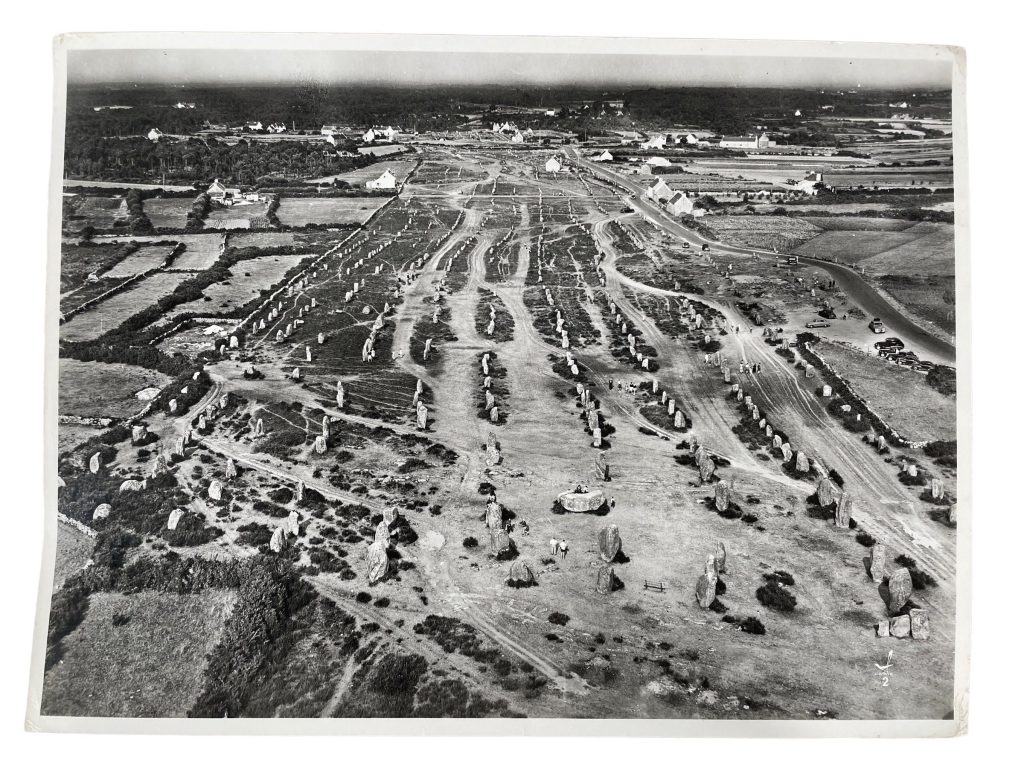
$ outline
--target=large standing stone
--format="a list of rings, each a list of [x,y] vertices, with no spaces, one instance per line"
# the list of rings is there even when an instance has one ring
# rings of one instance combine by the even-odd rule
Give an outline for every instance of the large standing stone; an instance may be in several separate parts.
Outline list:
[[[223,493],[223,486],[221,482],[215,479],[216,480],[211,481],[208,491],[209,498],[215,501],[220,501]]]
[[[104,503],[97,506],[94,511],[92,518],[94,520],[106,519],[112,513],[112,509],[111,505],[107,503]]]
[[[720,574],[726,572],[726,563],[727,557],[726,548],[723,542],[719,542],[717,550],[714,559],[715,569]]]
[[[609,469],[605,452],[600,452],[595,458],[594,475],[600,481],[605,481],[609,479]]]
[[[331,436],[331,421],[329,415],[324,415],[322,422],[322,431],[321,433],[325,440],[329,440]]]
[[[910,617],[906,615],[901,615],[890,620],[889,632],[890,636],[902,639],[910,636],[912,626]]]
[[[327,439],[322,435],[318,435],[314,440],[313,449],[316,454],[321,455],[325,454],[328,449]]]
[[[928,640],[930,633],[929,620],[927,610],[919,608],[909,609],[909,614],[911,626],[911,634],[914,639],[921,640]]]
[[[789,463],[793,455],[791,447],[788,442],[784,442],[780,447],[781,452],[784,463]]]
[[[503,514],[500,505],[495,501],[491,501],[486,505],[485,520],[486,526],[491,529],[499,529],[503,527]]]
[[[888,588],[889,592],[888,607],[890,614],[894,614],[900,610],[907,602],[910,598],[913,592],[913,587],[910,573],[907,568],[899,568],[891,574],[888,580]]]
[[[97,452],[90,457],[89,464],[89,471],[93,474],[97,474],[103,466],[103,462],[101,454]]]
[[[886,568],[887,552],[886,545],[879,543],[872,545],[870,560],[870,574],[873,581],[878,584],[882,584]]]
[[[417,404],[416,416],[417,422],[417,427],[420,429],[427,429],[427,424],[428,410],[424,404],[421,402]]]
[[[381,543],[386,548],[391,546],[391,540],[390,529],[387,523],[381,520],[378,524],[375,530],[374,541],[376,543]]]
[[[599,556],[606,562],[612,562],[618,555],[621,550],[621,539],[618,527],[614,524],[610,524],[601,530],[598,536]]]
[[[709,456],[705,456],[698,466],[701,482],[710,482],[714,474],[715,468],[715,463]]]
[[[818,482],[816,494],[819,506],[823,507],[827,507],[832,504],[835,499],[835,489],[831,480],[827,477],[822,477]]]
[[[492,556],[498,557],[510,551],[511,547],[511,540],[507,532],[504,529],[500,528],[490,530],[490,552]]]
[[[337,385],[336,402],[339,409],[344,409],[345,405],[345,388],[340,380]]]
[[[513,584],[519,586],[528,586],[536,583],[536,579],[532,570],[524,560],[517,560],[512,566],[509,573],[509,581]]]
[[[934,476],[931,481],[931,495],[932,499],[938,501],[944,499],[945,495],[944,483],[942,479]]]
[[[395,507],[389,507],[384,510],[383,517],[384,522],[389,526],[394,525],[399,516],[399,510]]]
[[[708,610],[717,597],[717,591],[718,573],[715,567],[715,559],[714,555],[709,555],[706,561],[704,572],[699,578],[696,587],[695,593],[698,605],[704,610]]]
[[[849,528],[854,502],[852,495],[844,491],[839,494],[836,506],[834,520],[836,527]]]
[[[293,510],[289,514],[286,521],[286,531],[288,535],[297,537],[300,532],[299,516],[297,511]]]
[[[615,574],[614,569],[609,565],[605,564],[600,566],[597,573],[596,586],[596,591],[600,594],[608,594],[613,591],[615,582]]]
[[[147,427],[144,425],[133,425],[131,440],[134,445],[137,445],[144,441],[147,435]]]
[[[258,418],[255,423],[254,434],[256,437],[260,437],[264,435],[264,426],[262,418]]]
[[[134,491],[143,490],[146,486],[145,481],[133,480],[126,480],[119,486],[119,492]]]
[[[807,457],[803,451],[798,451],[796,455],[795,468],[797,472],[804,473],[809,472],[810,468],[809,462]]]
[[[300,480],[297,485],[295,495],[295,500],[298,502],[302,502],[304,498],[305,488],[304,482]]]
[[[185,514],[185,510],[177,508],[172,510],[168,517],[167,526],[167,530],[176,530],[177,527],[181,519]]]
[[[368,547],[366,563],[367,567],[367,578],[369,585],[373,585],[385,579],[388,573],[390,562],[386,547],[379,542],[376,541]]]
[[[720,480],[715,486],[715,507],[718,512],[724,512],[728,510],[729,504],[729,486],[724,480]]]

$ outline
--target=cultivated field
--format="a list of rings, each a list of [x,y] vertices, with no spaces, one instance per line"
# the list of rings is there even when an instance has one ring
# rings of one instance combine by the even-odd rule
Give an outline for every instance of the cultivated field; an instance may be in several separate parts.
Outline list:
[[[96,593],[90,597],[88,613],[80,626],[65,639],[63,660],[47,672],[42,707],[43,714],[64,716],[87,715],[105,717],[184,717],[200,690],[207,655],[216,645],[235,600],[234,592],[210,589],[197,594],[181,595],[148,591],[127,595],[115,593]],[[114,622],[117,615],[128,619],[123,625]]]
[[[388,198],[384,197],[352,198],[282,198],[277,213],[278,218],[284,226],[300,227],[310,224],[343,224],[362,223],[386,202]]]
[[[102,244],[136,242],[142,244],[171,241],[184,243],[186,247],[184,252],[177,257],[171,269],[175,271],[198,271],[206,269],[213,265],[220,253],[220,247],[224,239],[224,233],[195,233],[193,234],[159,235],[120,235],[98,236],[93,240],[98,244]]]
[[[65,358],[59,361],[58,412],[62,415],[124,419],[141,410],[145,403],[135,397],[136,393],[148,387],[162,387],[171,379],[162,373],[137,366],[111,363],[86,362]]]
[[[265,214],[268,207],[266,203],[254,203],[252,204],[241,204],[230,207],[214,207],[204,220],[204,227],[208,229],[227,230],[249,229],[251,219]]]
[[[803,243],[815,237],[820,230],[811,223],[802,219],[786,217],[758,216],[712,216],[702,219],[702,223],[714,230],[724,242],[760,249],[777,250],[782,252],[795,250]]]
[[[158,299],[174,290],[178,285],[188,277],[188,273],[169,273],[161,272],[150,276],[105,300],[99,304],[71,318],[60,327],[60,336],[62,340],[75,341],[85,341],[97,338],[105,332],[118,326],[129,317],[154,303]]]
[[[914,441],[956,439],[956,409],[955,400],[939,393],[925,382],[925,374],[903,368],[881,359],[843,345],[821,341],[814,350],[830,363],[879,416],[891,424],[908,439]]]
[[[147,246],[141,247],[104,274],[108,277],[116,278],[121,277],[129,277],[155,269],[161,266],[174,249],[174,245],[166,245],[162,246]]]
[[[192,208],[193,200],[189,198],[152,198],[144,201],[144,211],[155,228],[183,229],[187,223],[187,214]]]
[[[287,271],[313,254],[300,254],[298,255],[284,255],[262,256],[241,261],[232,267],[230,279],[212,285],[204,290],[204,298],[183,304],[176,308],[174,315],[192,313],[211,313],[228,315],[258,296],[261,290],[269,289],[281,280]]]

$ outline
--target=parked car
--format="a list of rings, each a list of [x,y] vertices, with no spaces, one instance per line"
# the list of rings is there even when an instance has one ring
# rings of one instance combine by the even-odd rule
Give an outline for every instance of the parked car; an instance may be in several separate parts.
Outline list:
[[[886,332],[887,330],[880,318],[875,317],[869,324],[869,328],[873,333],[877,334],[881,334]]]
[[[821,328],[825,328],[830,327],[830,323],[829,323],[824,320],[814,320],[806,323],[805,327],[810,329]]]
[[[701,249],[703,251],[710,251],[710,247],[709,244],[706,243],[702,244]]]

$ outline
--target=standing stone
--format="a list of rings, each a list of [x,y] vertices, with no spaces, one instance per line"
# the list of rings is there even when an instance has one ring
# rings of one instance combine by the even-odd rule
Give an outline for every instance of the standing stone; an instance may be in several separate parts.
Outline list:
[[[726,548],[723,542],[719,542],[717,551],[714,557],[715,569],[720,574],[726,572],[726,563],[727,557]]]
[[[890,637],[890,620],[886,619],[878,622],[876,629],[876,635],[879,637]]]
[[[233,349],[237,349],[239,345],[239,341],[237,335],[231,335],[229,343],[229,348]]]
[[[321,433],[325,440],[329,440],[331,436],[331,421],[329,415],[324,415],[322,419],[322,431]]]
[[[613,591],[616,578],[614,570],[610,565],[605,564],[600,566],[597,573],[596,586],[596,591],[600,594],[608,594]]]
[[[295,367],[292,372],[291,377],[294,381],[300,381],[301,377],[300,367]]]
[[[605,481],[609,479],[609,468],[608,466],[605,452],[600,452],[595,458],[595,465],[594,469],[595,477],[600,481]]]
[[[381,520],[378,524],[375,530],[374,539],[374,543],[381,543],[386,548],[391,547],[391,540],[390,529],[387,523]]]
[[[675,413],[675,399],[669,399],[667,406],[667,413],[670,417]]]
[[[911,632],[911,620],[909,616],[905,615],[901,615],[895,617],[890,620],[889,634],[893,637],[902,639],[910,636]]]
[[[197,429],[200,431],[205,431],[207,427],[207,420],[205,415],[201,414],[198,418],[197,423]]]
[[[818,505],[822,507],[827,507],[832,504],[835,499],[835,489],[831,481],[828,477],[822,477],[818,482],[816,494]]]
[[[713,460],[709,456],[705,456],[698,466],[701,482],[708,482],[711,480],[715,470],[715,465]]]
[[[957,524],[957,504],[953,504],[949,508],[948,517],[948,521],[952,526]]]
[[[834,519],[836,527],[845,528],[849,528],[852,515],[853,505],[853,499],[852,495],[844,491],[840,493],[836,506]]]
[[[297,511],[294,510],[289,513],[286,523],[286,531],[288,535],[297,537],[300,533],[299,516]]]
[[[774,434],[772,444],[773,448],[781,450],[783,445],[782,437],[778,434]]]
[[[316,454],[321,455],[325,454],[328,449],[327,439],[323,435],[319,435],[314,439],[313,449]]]
[[[399,512],[397,507],[390,507],[385,509],[383,516],[383,520],[389,527],[395,524],[399,516]]]
[[[424,404],[421,402],[417,404],[416,416],[417,422],[417,427],[420,429],[427,429],[427,424],[428,410]]]
[[[304,498],[305,488],[304,482],[300,480],[298,483],[296,488],[295,499],[298,502],[302,502]]]
[[[486,507],[485,516],[485,522],[487,528],[494,529],[500,529],[503,525],[503,515],[501,507],[496,501],[489,501]]]
[[[490,409],[489,418],[492,423],[498,423],[500,416],[499,411],[496,405]]]
[[[492,556],[498,557],[510,551],[512,545],[511,540],[508,534],[504,529],[500,528],[490,530],[490,552]]]
[[[176,509],[172,510],[168,517],[167,526],[166,526],[168,530],[176,530],[177,526],[184,515],[185,511],[177,507]]]
[[[376,541],[368,547],[366,560],[367,570],[367,580],[369,585],[373,585],[385,579],[388,573],[390,562],[386,548],[380,542]]]
[[[345,405],[345,388],[340,380],[337,385],[337,390],[336,399],[337,405],[339,409],[344,409]]]
[[[176,398],[171,398],[168,404],[168,409],[169,413],[173,415],[177,412],[177,407],[178,403]]]
[[[720,480],[715,486],[715,507],[718,512],[726,512],[729,507],[729,486],[724,480]]]
[[[832,387],[826,384],[822,388],[822,396],[827,398],[832,396]]]
[[[916,640],[929,640],[930,630],[928,614],[925,609],[917,608],[909,609],[909,615],[911,627],[911,636]]]
[[[89,471],[93,474],[98,474],[103,465],[102,456],[98,451],[89,458]]]
[[[718,572],[715,566],[715,556],[710,554],[707,558],[703,574],[699,577],[696,587],[695,593],[698,605],[704,610],[708,610],[715,600],[717,595]]]
[[[107,503],[104,503],[97,506],[94,511],[92,517],[93,520],[97,520],[106,519],[112,513],[112,509],[111,505]]]
[[[674,419],[673,426],[677,429],[681,429],[685,427],[684,418],[682,411],[677,410],[674,415]]]
[[[233,479],[237,477],[238,473],[236,465],[232,457],[228,457],[226,462],[225,473],[225,477],[229,479]]]
[[[258,418],[255,423],[254,434],[257,438],[264,435],[264,426],[262,418]]]
[[[610,524],[601,530],[598,536],[599,556],[606,562],[610,563],[617,557],[621,550],[621,539],[618,527],[614,524]]]
[[[932,499],[938,501],[944,499],[945,495],[944,483],[942,479],[934,476],[931,481],[931,495]]]
[[[269,545],[272,552],[279,553],[284,549],[287,543],[286,534],[284,528],[280,527],[274,531]]]
[[[138,445],[147,437],[147,429],[145,425],[133,425],[131,440],[133,445]]]
[[[223,484],[218,480],[213,480],[210,484],[208,491],[209,498],[215,501],[219,501],[222,499],[223,491]]]
[[[882,584],[886,568],[887,552],[886,545],[879,543],[875,543],[871,549],[870,564],[870,574],[873,581],[878,584]]]
[[[509,581],[516,586],[529,586],[536,583],[536,579],[532,570],[526,562],[522,560],[517,560],[512,566],[509,573]]]
[[[807,456],[801,451],[797,451],[796,457],[795,468],[797,472],[804,473],[809,472],[810,468],[809,462]]]
[[[889,597],[888,600],[888,607],[890,614],[895,614],[905,605],[910,598],[913,592],[913,587],[910,573],[907,568],[900,568],[891,574],[888,580]]]
[[[592,429],[592,435],[593,439],[592,446],[595,448],[600,448],[602,444],[602,434],[599,426]]]

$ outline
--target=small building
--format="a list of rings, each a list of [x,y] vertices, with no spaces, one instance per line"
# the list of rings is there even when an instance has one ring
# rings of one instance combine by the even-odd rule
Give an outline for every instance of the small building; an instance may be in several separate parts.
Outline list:
[[[648,198],[660,202],[671,199],[675,193],[661,178],[656,178],[655,183],[648,187],[645,193]]]
[[[159,129],[154,127],[148,132],[147,137],[150,141],[158,142],[163,135],[163,134]]]
[[[516,143],[524,143],[524,135],[517,130],[511,137],[511,142]]]
[[[753,150],[766,149],[774,145],[765,132],[758,136],[753,135],[739,136],[723,136],[718,145],[723,148]]]
[[[665,207],[668,213],[674,216],[678,216],[686,214],[692,214],[694,210],[694,202],[682,192],[675,192],[671,198],[665,203]]]
[[[645,149],[660,149],[666,147],[666,137],[661,134],[656,134],[640,144],[640,148]]]
[[[229,206],[233,204],[242,197],[241,190],[237,188],[228,188],[216,178],[207,191],[211,201]]]
[[[797,183],[796,188],[800,191],[810,195],[817,195],[820,188],[823,184],[823,174],[820,172],[811,172],[804,179]]]
[[[395,189],[397,184],[397,179],[390,169],[386,169],[382,175],[376,179],[368,180],[365,184],[365,189]]]
[[[557,158],[553,157],[546,162],[544,167],[546,172],[553,173],[557,173],[563,168],[560,162]]]
[[[263,131],[263,126],[262,122],[257,120],[257,121],[246,122],[245,126],[246,130],[251,131]]]
[[[286,125],[280,122],[275,122],[268,125],[267,128],[268,133],[278,133],[276,134],[284,133],[287,129]]]
[[[609,162],[614,160],[613,156],[608,150],[604,150],[604,151],[594,156],[590,159],[594,162]]]
[[[664,157],[654,156],[646,159],[645,164],[651,167],[668,167],[672,165],[672,163]]]
[[[372,143],[376,140],[377,136],[375,131],[371,128],[366,131],[361,137],[362,141],[365,143]]]
[[[340,132],[339,126],[335,125],[322,125],[320,131],[321,135],[325,136],[329,136]]]

